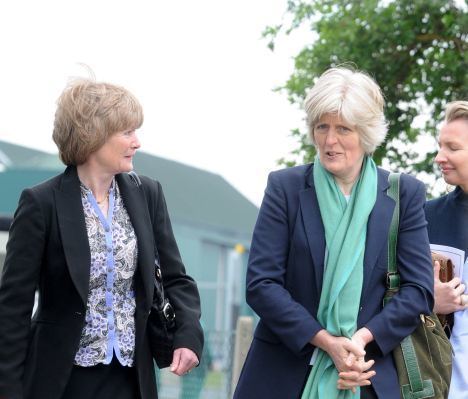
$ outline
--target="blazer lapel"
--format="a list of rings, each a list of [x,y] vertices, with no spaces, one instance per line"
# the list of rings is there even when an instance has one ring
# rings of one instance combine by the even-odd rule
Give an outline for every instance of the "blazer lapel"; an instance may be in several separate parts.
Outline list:
[[[394,200],[389,197],[386,193],[388,186],[388,174],[380,169],[378,171],[378,183],[376,203],[369,217],[367,229],[366,246],[364,260],[364,275],[363,288],[362,292],[364,293],[369,282],[373,269],[376,264],[383,247],[387,242],[389,229],[395,205]]]
[[[300,203],[300,211],[302,216],[302,220],[306,234],[313,263],[316,283],[317,292],[321,292],[323,276],[325,248],[326,248],[324,228],[317,199],[312,177],[313,166],[306,175],[306,184],[309,187],[299,193]]]
[[[68,166],[63,175],[60,187],[54,191],[57,212],[57,216],[65,257],[71,278],[84,304],[86,305],[89,287],[90,268],[91,258],[89,244],[81,198],[80,184],[75,166]]]
[[[122,198],[136,234],[138,243],[138,272],[141,279],[144,290],[144,308],[149,309],[152,304],[153,293],[154,269],[155,254],[154,247],[154,239],[151,219],[148,208],[148,204],[142,186],[137,186],[127,174],[121,174],[116,176]]]

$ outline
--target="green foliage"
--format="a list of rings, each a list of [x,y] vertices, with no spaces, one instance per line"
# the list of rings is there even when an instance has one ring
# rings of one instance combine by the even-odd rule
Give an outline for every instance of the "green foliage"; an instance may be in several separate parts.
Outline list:
[[[318,0],[314,1],[288,0],[287,15],[292,19],[286,24],[267,28],[263,34],[272,50],[279,35],[287,35],[304,24],[318,34],[318,40],[305,46],[295,58],[295,70],[286,83],[279,89],[287,94],[291,103],[302,104],[307,90],[318,76],[330,67],[345,64],[349,64],[372,75],[382,88],[386,101],[386,117],[389,123],[389,133],[385,142],[374,154],[374,158],[379,165],[385,159],[391,167],[408,172],[432,171],[432,163],[436,148],[428,153],[414,145],[420,134],[429,134],[436,138],[438,123],[442,120],[444,105],[451,100],[468,99],[468,13],[463,9],[452,0],[396,0],[392,1],[364,0]],[[308,162],[314,157],[314,150],[307,142],[307,132],[294,129],[291,134],[298,139],[299,147],[287,158],[280,159],[280,163],[290,166],[298,162]],[[413,124],[414,118],[424,112],[429,114],[425,126],[417,127]]]

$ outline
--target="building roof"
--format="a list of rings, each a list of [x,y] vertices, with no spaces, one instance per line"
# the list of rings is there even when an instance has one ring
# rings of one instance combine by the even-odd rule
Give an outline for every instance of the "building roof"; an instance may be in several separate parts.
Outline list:
[[[63,169],[63,165],[60,161],[57,155],[26,147],[7,142],[0,140],[0,164],[7,168],[22,169],[48,169],[59,170]]]
[[[199,225],[221,229],[228,233],[234,234],[251,235],[258,212],[258,208],[231,185],[220,175],[186,165],[182,163],[170,160],[139,151],[134,160],[135,171],[139,174],[151,177],[161,182],[171,216],[174,222]],[[23,188],[32,186],[61,172],[64,168],[56,155],[5,142],[0,140],[0,154],[7,157],[8,163],[0,174],[0,184],[3,193],[0,197],[0,214],[14,213],[19,196]]]

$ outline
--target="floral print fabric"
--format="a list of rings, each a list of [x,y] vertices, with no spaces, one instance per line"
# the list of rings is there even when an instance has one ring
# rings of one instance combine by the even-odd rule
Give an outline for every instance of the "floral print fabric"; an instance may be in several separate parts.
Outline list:
[[[100,363],[109,364],[114,354],[123,366],[133,366],[135,339],[135,312],[134,275],[137,263],[137,239],[128,214],[123,202],[115,179],[109,191],[109,220],[101,212],[90,190],[81,184],[82,201],[91,255],[89,288],[85,323],[80,340],[79,348],[75,357],[75,364],[86,367],[95,365]]]

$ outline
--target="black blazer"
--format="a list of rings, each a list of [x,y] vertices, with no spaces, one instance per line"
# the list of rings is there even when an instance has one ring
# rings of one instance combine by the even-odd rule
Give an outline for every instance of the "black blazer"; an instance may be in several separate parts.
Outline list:
[[[34,187],[23,191],[10,231],[0,290],[0,398],[17,399],[60,399],[68,381],[84,324],[90,275],[90,252],[76,167],[68,167],[64,173]],[[203,343],[203,333],[199,323],[200,302],[196,283],[186,274],[173,234],[160,182],[141,176],[142,186],[138,187],[126,173],[116,177],[124,203],[136,233],[138,244],[138,262],[135,274],[136,309],[135,365],[142,399],[157,398],[153,364],[149,348],[146,327],[153,296],[154,260],[158,251],[163,274],[165,290],[175,308],[177,324],[175,347],[191,348],[200,359]],[[35,290],[39,292],[38,308],[31,320]]]

